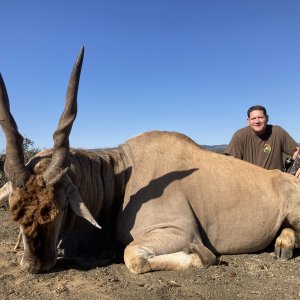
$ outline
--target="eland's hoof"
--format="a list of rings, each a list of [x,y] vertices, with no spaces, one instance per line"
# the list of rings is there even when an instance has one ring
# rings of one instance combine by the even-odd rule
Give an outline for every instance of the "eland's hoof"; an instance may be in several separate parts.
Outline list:
[[[274,251],[276,255],[280,261],[286,261],[292,258],[293,254],[293,249],[289,249],[285,248],[275,247],[275,251]]]

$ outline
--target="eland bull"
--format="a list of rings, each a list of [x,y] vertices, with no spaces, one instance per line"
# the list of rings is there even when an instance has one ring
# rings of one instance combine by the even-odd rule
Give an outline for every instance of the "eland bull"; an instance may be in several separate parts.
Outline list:
[[[136,136],[117,148],[95,151],[71,149],[69,145],[69,137],[77,112],[77,94],[84,51],[82,48],[72,71],[67,91],[65,107],[54,135],[54,148],[41,152],[25,165],[22,144],[22,138],[10,110],[10,105],[4,82],[0,75],[0,121],[6,140],[5,173],[11,184],[2,194],[1,198],[8,197],[12,219],[20,225],[24,247],[24,252],[20,263],[22,268],[33,273],[48,272],[56,263],[58,254],[68,256],[80,251],[88,254],[91,249],[104,249],[109,240],[111,248],[115,246],[114,240],[124,245],[124,261],[129,270],[135,274],[158,270],[180,270],[214,264],[218,255],[256,252],[265,248],[278,236],[275,243],[275,252],[280,259],[286,260],[292,257],[294,247],[299,246],[300,220],[300,181],[289,175],[276,170],[268,171],[240,160],[205,150],[186,136],[173,132],[152,131]]]

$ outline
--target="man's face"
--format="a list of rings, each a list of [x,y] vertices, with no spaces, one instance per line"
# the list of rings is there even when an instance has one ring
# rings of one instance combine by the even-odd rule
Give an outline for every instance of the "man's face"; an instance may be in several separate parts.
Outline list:
[[[265,131],[265,129],[267,125],[268,120],[266,116],[264,114],[262,110],[253,110],[250,114],[249,118],[247,120],[250,128],[254,133],[258,135],[262,135]]]

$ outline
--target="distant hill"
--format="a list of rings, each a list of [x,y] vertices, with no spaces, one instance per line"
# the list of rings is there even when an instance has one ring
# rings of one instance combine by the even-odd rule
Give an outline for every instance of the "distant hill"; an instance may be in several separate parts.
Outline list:
[[[219,145],[200,145],[204,148],[211,151],[219,153],[224,153],[225,150],[228,145],[226,144],[221,144]],[[284,159],[288,156],[284,154]],[[300,143],[298,143],[298,146],[300,146]]]
[[[211,151],[220,153],[224,153],[225,150],[227,146],[226,144],[222,144],[220,145],[200,145],[204,148]]]

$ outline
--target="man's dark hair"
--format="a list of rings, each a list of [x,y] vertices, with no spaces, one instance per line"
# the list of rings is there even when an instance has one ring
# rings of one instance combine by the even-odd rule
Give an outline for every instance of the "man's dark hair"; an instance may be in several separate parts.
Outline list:
[[[247,112],[248,119],[250,117],[250,113],[255,110],[259,110],[263,111],[264,115],[268,118],[267,112],[265,107],[260,105],[257,105],[250,107]]]

